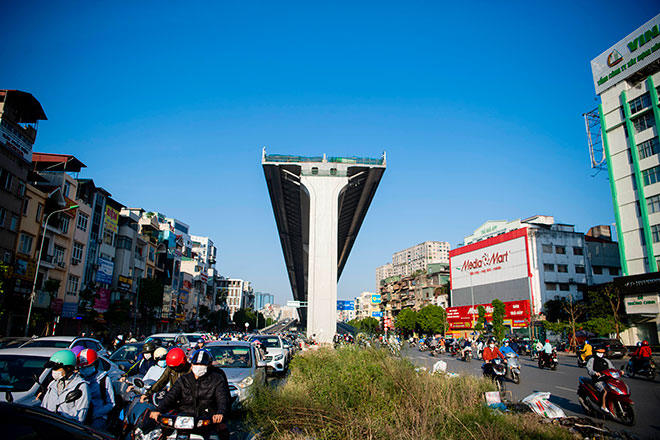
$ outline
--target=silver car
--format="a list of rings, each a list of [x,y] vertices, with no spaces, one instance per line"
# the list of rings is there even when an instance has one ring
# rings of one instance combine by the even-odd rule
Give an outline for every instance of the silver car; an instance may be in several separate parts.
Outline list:
[[[256,383],[265,383],[266,379],[266,364],[261,358],[259,351],[253,344],[243,341],[218,341],[207,344],[205,347],[212,355],[214,359],[213,365],[222,369],[227,377],[233,404],[239,404],[243,402],[248,398],[252,386]]]
[[[46,388],[52,379],[50,368],[44,368],[46,363],[55,352],[62,350],[62,348],[42,347],[32,348],[20,348],[4,349],[0,350],[0,401],[6,401],[9,392],[14,402],[30,406],[39,405],[40,401],[35,398],[39,390],[39,385],[34,379],[36,375],[40,382]],[[99,370],[108,371],[108,377],[112,380],[113,386],[117,387],[122,373],[118,366],[103,356],[99,356]]]
[[[92,338],[69,336],[51,336],[49,337],[38,337],[24,343],[19,347],[31,348],[46,347],[50,347],[62,349],[71,348],[78,346],[94,349],[99,355],[108,356],[108,352],[98,340]]]

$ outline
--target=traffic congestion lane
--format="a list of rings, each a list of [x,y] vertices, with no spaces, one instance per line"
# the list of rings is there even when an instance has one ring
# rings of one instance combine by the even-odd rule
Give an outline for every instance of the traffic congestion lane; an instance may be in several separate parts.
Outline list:
[[[529,356],[522,356],[521,361],[521,383],[517,385],[510,381],[506,381],[506,389],[512,392],[513,400],[520,400],[528,395],[538,391],[550,392],[552,402],[559,406],[570,416],[585,416],[577,398],[578,377],[587,375],[586,369],[577,367],[576,356],[560,353],[558,357],[559,363],[558,370],[540,370],[536,361],[531,361]],[[624,377],[631,390],[631,398],[635,402],[636,426],[629,427],[610,421],[604,422],[608,428],[619,431],[626,430],[635,434],[644,439],[655,439],[660,438],[660,420],[657,415],[660,404],[660,385],[659,381],[650,382],[644,379]],[[406,347],[401,353],[416,365],[425,367],[431,370],[434,363],[440,360],[447,362],[447,371],[462,374],[470,374],[481,377],[481,361],[476,359],[469,363],[464,362],[446,354],[435,357],[430,356],[428,352],[420,352],[416,347],[410,348]],[[627,362],[627,358],[623,360],[613,360],[614,365],[618,368],[622,368]]]

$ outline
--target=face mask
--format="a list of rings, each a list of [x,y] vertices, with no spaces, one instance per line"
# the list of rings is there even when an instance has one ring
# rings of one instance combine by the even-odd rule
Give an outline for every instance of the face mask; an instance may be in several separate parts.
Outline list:
[[[144,358],[147,360],[151,359],[152,355],[151,353],[144,353]]]
[[[495,345],[493,344],[489,344],[489,346],[491,349],[495,347]]]
[[[63,374],[61,371],[57,370],[53,370],[51,374],[54,380],[58,381],[58,380],[62,379],[64,375]]]
[[[192,370],[193,374],[197,377],[200,377],[206,374],[208,366],[198,365],[194,365],[192,366]]]
[[[164,368],[166,367],[166,360],[159,360],[158,362],[158,366]]]
[[[83,376],[88,377],[92,376],[95,372],[95,370],[94,366],[88,366],[80,368],[80,372]]]
[[[600,358],[602,358],[604,355],[604,353],[598,352],[595,354]]]

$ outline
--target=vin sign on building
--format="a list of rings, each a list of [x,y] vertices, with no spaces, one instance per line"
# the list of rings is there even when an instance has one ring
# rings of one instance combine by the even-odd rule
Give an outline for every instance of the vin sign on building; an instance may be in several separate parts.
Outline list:
[[[505,302],[531,300],[531,295],[529,262],[527,244],[527,228],[522,228],[462,247],[450,251],[451,283],[452,290],[451,297],[452,307],[476,305],[490,303],[494,298]]]

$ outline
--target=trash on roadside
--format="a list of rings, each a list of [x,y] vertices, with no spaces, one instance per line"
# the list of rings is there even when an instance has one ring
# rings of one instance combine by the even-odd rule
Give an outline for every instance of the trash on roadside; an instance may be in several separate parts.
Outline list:
[[[551,394],[550,392],[536,392],[522,399],[521,402],[526,404],[537,414],[549,418],[564,418],[567,416],[562,409],[548,400]]]
[[[485,392],[484,395],[486,403],[489,406],[501,403],[501,399],[500,394],[498,391],[491,391],[489,392]]]
[[[433,368],[432,372],[435,373],[445,373],[447,368],[447,363],[442,360],[438,360],[433,366]]]
[[[425,367],[416,367],[415,370],[416,372],[427,371],[427,368]]]

